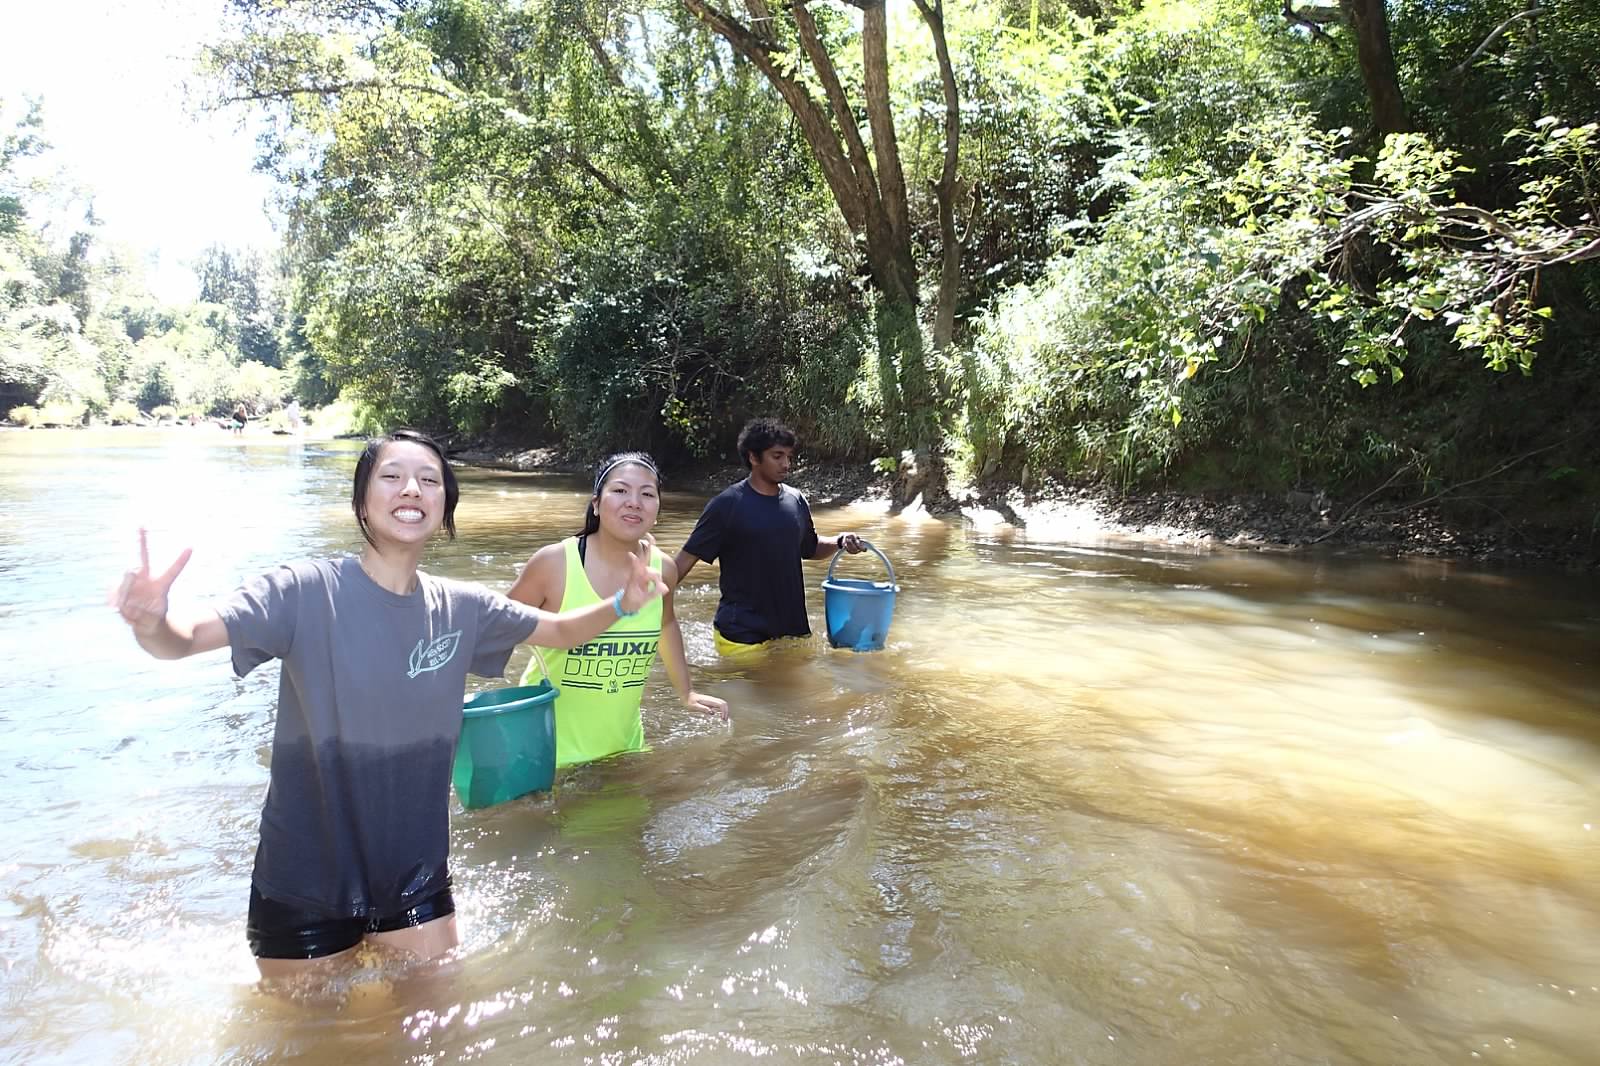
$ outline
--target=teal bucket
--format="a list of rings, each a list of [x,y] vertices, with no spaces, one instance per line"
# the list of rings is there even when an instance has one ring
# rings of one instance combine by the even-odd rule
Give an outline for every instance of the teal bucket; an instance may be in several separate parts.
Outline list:
[[[547,680],[538,685],[510,687],[476,693],[465,701],[463,722],[452,771],[452,783],[464,807],[471,809],[492,806],[531,792],[550,790],[554,780],[556,746],[555,742],[554,705],[557,693]]]
[[[879,650],[884,646],[892,619],[898,587],[892,566],[886,556],[869,542],[863,541],[863,546],[877,556],[888,572],[888,581],[872,581],[835,577],[835,570],[844,552],[836,552],[823,583],[825,612],[828,638],[832,645],[859,651]]]

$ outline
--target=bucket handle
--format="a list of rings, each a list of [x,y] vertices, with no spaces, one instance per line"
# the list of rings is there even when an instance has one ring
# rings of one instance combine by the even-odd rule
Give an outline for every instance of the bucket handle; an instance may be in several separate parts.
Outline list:
[[[897,585],[892,565],[887,557],[869,541],[863,538],[861,542],[864,548],[876,555],[886,568],[889,578],[890,587]],[[827,574],[827,580],[833,580],[836,566],[840,559],[847,553],[841,549],[834,553]]]
[[[529,646],[532,651],[534,658],[538,661],[542,675],[547,682],[554,686],[554,681],[549,672],[547,664],[539,646],[530,644]]]

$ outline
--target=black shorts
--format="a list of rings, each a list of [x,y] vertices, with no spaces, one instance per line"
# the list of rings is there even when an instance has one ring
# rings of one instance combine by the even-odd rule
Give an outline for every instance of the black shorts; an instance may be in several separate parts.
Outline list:
[[[368,918],[331,919],[320,917],[294,906],[263,897],[252,883],[248,910],[247,935],[252,954],[258,958],[283,959],[311,959],[332,955],[355,947],[370,933],[389,932],[417,926],[454,914],[455,908],[448,878],[444,887],[415,906],[396,915]]]

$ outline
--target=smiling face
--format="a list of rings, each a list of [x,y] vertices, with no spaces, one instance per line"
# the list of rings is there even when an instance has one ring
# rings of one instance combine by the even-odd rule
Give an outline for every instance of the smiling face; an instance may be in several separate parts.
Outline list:
[[[599,518],[600,529],[609,536],[628,541],[636,540],[654,527],[659,511],[659,487],[656,474],[644,465],[636,463],[623,463],[608,473],[592,504]]]
[[[385,442],[377,452],[365,491],[359,516],[370,539],[380,549],[386,545],[411,546],[423,544],[444,523],[447,509],[446,473],[437,454],[427,446],[411,441],[400,440]]]

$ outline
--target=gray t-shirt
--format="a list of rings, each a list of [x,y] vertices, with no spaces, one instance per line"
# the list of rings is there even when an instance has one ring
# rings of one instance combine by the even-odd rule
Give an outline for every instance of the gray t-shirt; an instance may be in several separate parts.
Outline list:
[[[271,769],[253,881],[261,895],[331,918],[394,916],[446,886],[450,773],[460,727],[467,672],[495,678],[503,674],[512,650],[537,626],[537,611],[477,585],[421,574],[412,593],[400,596],[375,585],[355,558],[289,564],[247,582],[218,607],[231,643],[234,671],[241,677],[270,658],[282,660]]]

